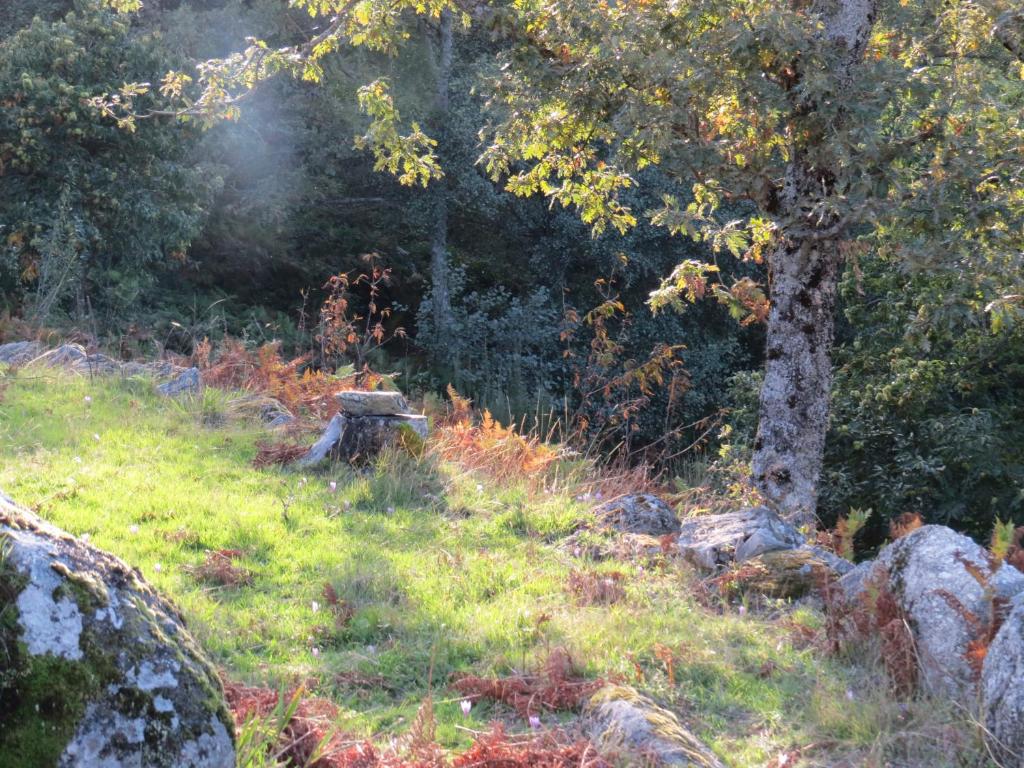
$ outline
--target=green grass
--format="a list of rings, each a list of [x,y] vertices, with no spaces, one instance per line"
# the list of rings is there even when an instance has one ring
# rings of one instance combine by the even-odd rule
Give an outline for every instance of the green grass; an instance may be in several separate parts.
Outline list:
[[[781,615],[812,626],[821,621],[814,609],[781,605],[771,612],[711,611],[693,598],[694,575],[678,562],[590,564],[627,573],[627,599],[612,606],[579,607],[564,589],[569,571],[581,564],[556,545],[588,511],[569,495],[532,493],[525,486],[496,487],[453,466],[393,455],[365,474],[338,466],[313,474],[251,467],[256,442],[268,436],[261,425],[231,417],[231,395],[218,392],[179,402],[157,398],[147,380],[92,379],[39,370],[0,373],[0,488],[50,521],[125,559],[181,608],[194,634],[215,662],[236,680],[273,685],[310,678],[343,709],[342,727],[356,735],[385,736],[402,732],[432,687],[442,743],[453,748],[467,744],[466,731],[509,713],[482,703],[464,718],[447,683],[453,673],[501,674],[539,666],[552,646],[565,646],[588,674],[635,681],[639,664],[642,688],[669,703],[731,766],[761,766],[784,750],[815,744],[804,765],[984,765],[950,760],[949,733],[962,740],[967,755],[976,741],[965,716],[923,700],[901,705],[884,696],[884,685],[869,668],[794,647]],[[214,549],[242,549],[238,564],[253,573],[252,584],[233,588],[204,583],[188,572]],[[338,628],[322,593],[328,583],[355,613]],[[657,643],[672,648],[677,658],[674,686],[653,651]]]

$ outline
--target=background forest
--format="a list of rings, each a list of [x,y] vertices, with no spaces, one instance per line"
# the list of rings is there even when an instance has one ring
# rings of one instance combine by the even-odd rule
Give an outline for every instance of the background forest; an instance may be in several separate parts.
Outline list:
[[[753,441],[764,331],[711,301],[654,316],[645,301],[674,266],[688,258],[715,259],[725,278],[765,278],[758,268],[643,222],[623,236],[609,229],[595,237],[572,211],[501,191],[476,163],[488,82],[502,38],[481,24],[468,31],[424,20],[394,60],[360,52],[341,61],[326,58],[322,84],[277,77],[253,92],[236,119],[206,128],[157,118],[139,121],[131,131],[97,119],[85,99],[234,51],[256,34],[274,45],[296,44],[316,33],[314,20],[276,0],[150,0],[140,14],[120,15],[64,0],[6,0],[0,32],[0,337],[18,338],[29,324],[116,348],[126,357],[168,350],[190,355],[201,341],[236,337],[253,346],[277,339],[286,355],[310,354],[310,365],[330,367],[343,362],[323,347],[320,309],[332,275],[348,274],[350,312],[383,321],[383,344],[372,352],[375,370],[400,372],[398,386],[413,394],[442,393],[447,384],[504,420],[525,420],[543,430],[557,420],[580,444],[626,460],[647,459],[684,485],[705,482],[708,465],[745,461]],[[841,284],[832,413],[819,512],[827,526],[854,508],[872,510],[868,540],[881,541],[891,518],[908,511],[986,537],[995,519],[1024,523],[1024,326],[995,322],[984,280],[901,266],[893,250],[866,249],[848,262]],[[435,139],[446,178],[425,188],[401,185],[353,143],[368,122],[357,110],[356,89],[384,67],[405,120],[418,120]],[[663,192],[685,201],[691,194],[652,167],[627,201],[638,212],[656,208]],[[389,269],[369,308],[371,284],[356,277]]]

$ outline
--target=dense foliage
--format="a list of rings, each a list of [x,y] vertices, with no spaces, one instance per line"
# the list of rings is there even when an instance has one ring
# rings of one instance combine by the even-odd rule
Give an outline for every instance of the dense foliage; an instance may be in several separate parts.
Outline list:
[[[48,326],[76,327],[102,341],[144,340],[188,352],[203,338],[231,334],[256,344],[275,337],[297,353],[315,348],[317,311],[329,276],[366,270],[365,253],[393,270],[380,298],[394,309],[388,329],[405,328],[379,354],[377,368],[402,371],[404,389],[441,392],[448,382],[502,417],[568,417],[583,442],[658,460],[670,471],[727,441],[737,456],[752,445],[763,340],[765,249],[782,220],[773,216],[771,184],[784,172],[790,130],[809,136],[840,120],[841,103],[805,117],[787,89],[787,61],[827,57],[798,11],[769,2],[702,31],[667,2],[498,4],[468,27],[456,22],[448,101],[440,113],[436,99],[441,43],[438,19],[400,12],[354,49],[328,47],[299,78],[275,77],[230,106],[232,121],[141,119],[121,124],[96,108],[110,94],[144,114],[176,87],[163,74],[239,50],[255,35],[276,50],[324,33],[310,14],[271,0],[162,0],[133,15],[117,14],[90,1],[18,0],[0,28],[0,300],[6,312]],[[869,45],[870,76],[851,85],[856,115],[842,114],[843,141],[829,150],[851,171],[814,209],[852,231],[841,290],[832,417],[820,509],[826,522],[854,508],[872,508],[876,536],[889,518],[910,510],[984,535],[996,518],[1024,521],[1022,334],[1018,316],[1021,268],[1019,155],[1024,98],[1020,66],[994,54],[1008,47],[991,38],[990,9],[945,11],[936,3],[885,4],[886,20]],[[721,300],[653,316],[645,301],[661,285],[663,305],[707,289]],[[427,133],[383,136],[379,111],[393,107]],[[446,175],[425,188],[377,171],[392,160],[415,181],[436,175],[422,153],[430,151]],[[444,188],[446,270],[436,274],[438,184]],[[510,176],[512,192],[541,192],[584,213],[509,193],[489,179],[488,170]],[[451,306],[446,328],[437,327],[435,286],[443,279]],[[799,99],[826,102],[831,82],[805,82]],[[906,29],[932,27],[944,64]],[[692,3],[691,13],[719,19],[734,3]],[[497,125],[482,147],[476,131],[490,119]],[[355,285],[352,305],[365,313],[366,293]],[[953,97],[941,86],[950,71],[960,84]],[[406,155],[388,157],[387,142],[401,140]],[[352,39],[375,26],[356,17]],[[384,71],[379,91],[364,88]],[[707,180],[693,187],[693,168]]]

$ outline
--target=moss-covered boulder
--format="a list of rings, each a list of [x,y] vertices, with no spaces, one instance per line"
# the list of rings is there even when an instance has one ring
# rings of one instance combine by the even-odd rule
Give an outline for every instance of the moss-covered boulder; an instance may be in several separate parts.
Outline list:
[[[583,725],[589,737],[603,753],[624,758],[627,765],[677,766],[684,768],[724,768],[723,763],[683,725],[675,714],[629,686],[619,685],[606,685],[593,694],[583,710]]]
[[[234,765],[233,723],[217,676],[189,635],[179,614],[123,562],[76,539],[14,504],[0,492],[0,764],[7,768],[91,767],[114,768],[229,768]]]
[[[779,598],[800,598],[817,589],[836,576],[832,559],[815,547],[802,547],[794,549],[770,551],[748,560],[735,569],[733,582],[739,591]]]

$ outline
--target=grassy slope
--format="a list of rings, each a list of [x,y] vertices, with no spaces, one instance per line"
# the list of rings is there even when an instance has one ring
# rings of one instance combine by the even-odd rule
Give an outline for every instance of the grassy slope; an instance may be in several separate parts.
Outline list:
[[[496,488],[451,466],[395,458],[365,476],[340,467],[306,475],[251,467],[256,441],[267,434],[258,424],[222,418],[228,396],[215,391],[183,404],[157,399],[147,381],[74,377],[35,369],[0,378],[0,488],[44,517],[127,560],[181,607],[195,635],[216,661],[238,680],[271,683],[310,677],[346,711],[344,728],[367,736],[401,732],[434,680],[440,739],[452,748],[468,740],[458,726],[483,727],[499,710],[480,703],[466,719],[445,682],[454,671],[498,674],[539,665],[551,645],[565,645],[589,675],[635,676],[634,658],[643,667],[643,687],[674,705],[731,766],[762,766],[782,750],[814,743],[831,745],[808,754],[807,765],[943,765],[952,759],[948,740],[971,737],[927,701],[902,707],[885,699],[874,673],[792,647],[786,623],[766,614],[709,611],[696,604],[689,588],[694,576],[676,562],[643,569],[638,563],[587,564],[626,571],[628,599],[613,606],[580,607],[565,592],[566,575],[581,564],[554,545],[586,512],[586,506],[562,494],[531,494],[523,487]],[[197,580],[186,569],[203,561],[204,549],[243,549],[241,564],[255,574],[252,586],[218,588]],[[352,620],[338,630],[321,595],[327,582],[357,610]],[[673,687],[653,650],[658,642],[673,649],[678,660]],[[787,617],[814,626],[820,617],[802,607]]]

